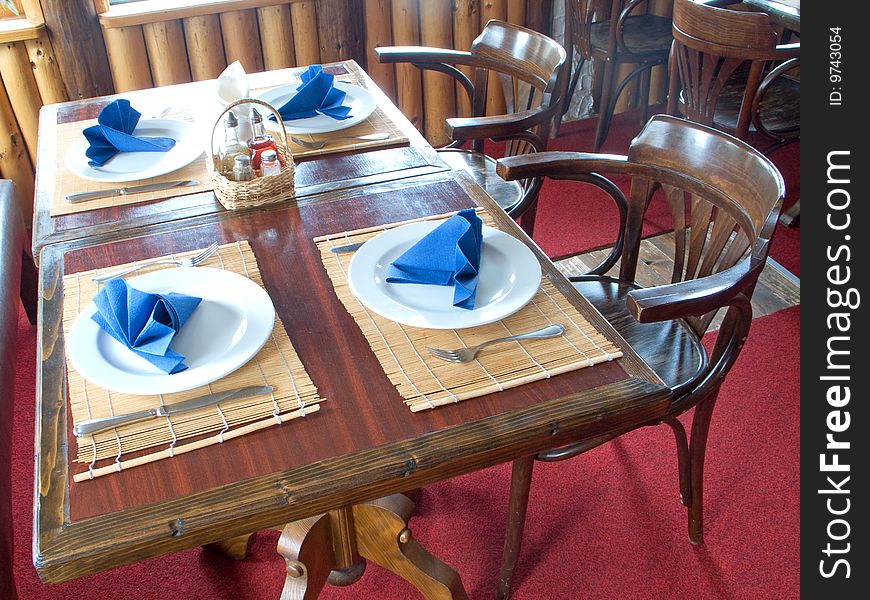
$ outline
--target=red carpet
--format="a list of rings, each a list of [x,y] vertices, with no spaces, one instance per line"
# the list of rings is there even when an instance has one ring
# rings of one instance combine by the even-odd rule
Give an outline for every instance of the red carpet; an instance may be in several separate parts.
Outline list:
[[[524,547],[517,573],[516,600],[571,599],[790,599],[799,597],[799,381],[800,307],[796,307],[756,320],[744,351],[720,395],[710,434],[707,468],[705,545],[693,548],[686,538],[686,510],[679,504],[674,444],[670,429],[659,427],[638,431],[568,462],[536,467]],[[21,599],[105,599],[157,600],[278,598],[283,579],[283,563],[275,552],[277,533],[261,533],[248,560],[237,562],[197,549],[55,586],[41,585],[32,564],[31,549],[34,409],[35,331],[20,315],[13,458],[16,578]],[[471,599],[492,598],[496,588],[509,484],[509,465],[501,466],[425,488],[411,526],[417,538],[432,552],[459,570]],[[543,189],[536,238],[552,257],[613,243],[617,218],[600,217],[610,201],[578,200],[558,183],[550,182]],[[322,598],[375,600],[419,597],[411,586],[372,564],[361,581],[348,588],[327,587]],[[800,229],[779,229],[771,255],[799,276],[800,270]],[[618,120],[604,151],[623,153],[638,124]],[[587,125],[557,139],[552,148],[586,150],[591,146]],[[788,182],[796,182],[798,147],[794,144],[774,156]],[[652,208],[647,235],[669,228],[663,207]],[[791,187],[787,204],[799,197],[799,186]]]

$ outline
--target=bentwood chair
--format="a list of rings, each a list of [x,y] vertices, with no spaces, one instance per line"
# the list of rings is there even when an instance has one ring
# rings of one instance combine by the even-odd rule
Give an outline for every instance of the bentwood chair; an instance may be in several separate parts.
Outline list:
[[[531,235],[534,225],[534,218],[540,179],[532,178],[517,182],[505,182],[496,175],[494,158],[484,153],[485,139],[506,142],[503,155],[508,156],[539,152],[546,148],[552,122],[558,116],[562,106],[561,95],[565,86],[561,78],[565,75],[566,52],[557,42],[535,31],[497,20],[490,20],[472,44],[470,52],[423,47],[384,47],[374,48],[381,63],[409,63],[421,69],[428,69],[445,73],[456,79],[471,99],[472,114],[471,118],[447,118],[445,128],[452,142],[440,150],[441,156],[451,167],[469,172],[497,203],[513,217],[519,218],[523,228]],[[504,89],[508,115],[485,116],[487,85],[490,71],[497,73]],[[473,68],[473,78],[469,78],[456,66],[467,66]],[[467,141],[471,142],[470,149],[461,148]]]
[[[17,596],[12,572],[13,552],[12,544],[13,534],[11,496],[11,473],[12,415],[15,384],[15,367],[19,296],[23,302],[31,322],[35,322],[37,301],[35,267],[28,249],[24,227],[14,199],[12,182],[0,180],[0,598],[14,600]]]
[[[799,68],[800,43],[777,44],[778,36],[768,14],[719,8],[691,0],[675,0],[673,24],[674,39],[668,107],[669,114],[680,113],[688,119],[728,132],[742,140],[753,141],[754,134],[759,134],[763,153],[769,154],[784,145],[799,139],[800,123],[800,82],[792,76]]]
[[[752,321],[750,299],[766,259],[784,193],[783,179],[769,160],[751,146],[715,129],[669,116],[654,116],[629,147],[628,156],[551,152],[525,157],[508,158],[499,162],[499,174],[509,180],[530,177],[545,177],[591,183],[609,192],[621,212],[622,232],[613,251],[599,266],[582,276],[572,278],[579,291],[594,304],[633,348],[643,357],[673,392],[667,417],[645,425],[668,424],[676,438],[681,501],[688,509],[689,540],[697,545],[702,539],[703,470],[707,435],[719,388],[740,353]],[[621,435],[622,431],[520,459],[513,464],[508,528],[499,587],[499,598],[507,598],[520,547],[534,460],[553,461],[571,458]],[[654,188],[660,186],[673,216],[675,258],[670,284],[643,289],[636,282],[644,215]],[[701,339],[719,309],[725,310],[711,353],[707,353]],[[633,178],[628,199],[606,177],[621,174]],[[676,417],[694,407],[690,438]],[[605,275],[619,261],[618,276]]]
[[[640,90],[639,99],[643,106],[642,121],[646,121],[646,108],[649,102],[650,78],[651,70],[654,66],[667,64],[672,40],[670,18],[649,14],[650,3],[646,0],[565,0],[566,28],[566,45],[571,39],[574,51],[581,56],[564,99],[563,114],[567,111],[569,102],[578,82],[584,62],[590,60],[602,61],[604,68],[593,152],[598,152],[606,138],[618,98],[630,83],[640,76]],[[618,68],[623,64],[631,64],[635,67],[622,79],[617,81]]]

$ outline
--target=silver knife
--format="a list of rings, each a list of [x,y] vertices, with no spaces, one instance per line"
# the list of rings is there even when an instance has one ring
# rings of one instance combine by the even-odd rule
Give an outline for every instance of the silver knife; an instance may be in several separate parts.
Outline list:
[[[175,403],[137,412],[103,418],[87,420],[75,425],[73,429],[74,434],[78,437],[92,434],[125,424],[156,417],[172,415],[233,400],[266,394],[272,392],[272,386],[249,386],[205,395]]]
[[[365,244],[365,242],[360,242],[347,245],[334,247],[330,248],[330,251],[334,253],[343,253],[355,251]]]
[[[172,181],[148,184],[95,191],[70,194],[65,197],[66,201],[72,203],[101,198],[126,195],[181,187],[193,186],[201,183],[197,180],[178,180]]]

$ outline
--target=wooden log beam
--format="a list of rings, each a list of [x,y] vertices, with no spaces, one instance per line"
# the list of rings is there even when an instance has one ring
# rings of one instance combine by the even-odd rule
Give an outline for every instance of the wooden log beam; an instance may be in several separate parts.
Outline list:
[[[221,13],[220,19],[227,64],[239,60],[246,71],[250,73],[263,71],[264,67],[259,35],[259,30],[255,10],[241,10],[237,11]]]
[[[197,81],[217,78],[226,66],[226,63],[219,16],[215,14],[191,17],[183,20],[184,35],[187,48],[187,56],[193,81]]]
[[[16,189],[16,198],[26,223],[31,223],[32,217],[34,194],[34,170],[25,146],[24,141],[4,86],[0,85],[0,177],[12,180]]]
[[[150,88],[153,84],[142,26],[132,26],[119,28],[105,29],[103,33],[108,54],[108,59],[115,88],[118,93],[135,90]]]
[[[39,113],[42,103],[41,98],[31,66],[28,54],[23,42],[0,44],[0,78],[5,86],[6,93],[15,115],[31,161],[35,164],[37,147],[37,136]]]
[[[261,44],[265,70],[273,70],[296,66],[295,48],[290,6],[285,4],[268,7],[257,8]]]
[[[365,16],[365,40],[364,45],[366,50],[367,66],[366,70],[384,92],[395,102],[396,98],[396,91],[395,70],[394,65],[379,63],[375,55],[374,48],[381,46],[389,46],[393,44],[392,31],[392,21],[390,0],[365,0],[364,8]]]
[[[172,20],[143,25],[143,31],[150,64],[153,81],[155,86],[162,86],[190,82],[191,76],[188,60],[183,27],[180,20]]]
[[[396,81],[398,105],[401,111],[417,129],[422,130],[423,124],[422,89],[421,78],[419,70],[409,64],[396,64]],[[393,41],[395,45],[420,45],[418,0],[392,0],[392,15]]]
[[[469,51],[472,43],[480,31],[480,0],[455,0],[454,4],[453,27],[454,38],[453,43],[453,49]],[[464,89],[457,84],[456,89],[458,115],[467,117],[472,115],[471,101]],[[466,75],[473,79],[473,68],[467,67],[459,67]]]
[[[42,35],[38,39],[25,41],[25,46],[43,104],[50,104],[64,102],[69,100],[57,62],[51,45],[46,35]]]
[[[365,68],[366,56],[364,45],[363,14],[362,0],[317,0],[317,20],[321,59],[324,63],[350,59],[354,59]]]
[[[304,66],[321,63],[320,50],[317,31],[317,14],[315,2],[300,2],[291,4],[291,19],[294,38],[295,53],[297,65]]]
[[[506,107],[504,93],[500,79],[497,73],[490,72],[487,87],[486,115],[503,115],[506,111]],[[489,20],[494,19],[505,21],[507,18],[507,0],[481,0],[481,30]]]
[[[69,98],[78,99],[109,94],[113,92],[114,88],[106,49],[92,0],[40,0],[48,33]]]
[[[446,145],[451,140],[445,131],[445,119],[455,115],[455,97],[454,80],[445,74],[424,70],[423,75],[425,137],[434,146]],[[421,30],[421,41],[424,46],[440,48],[450,48],[453,42],[452,22],[453,18],[451,3],[445,2],[422,2],[420,6]]]

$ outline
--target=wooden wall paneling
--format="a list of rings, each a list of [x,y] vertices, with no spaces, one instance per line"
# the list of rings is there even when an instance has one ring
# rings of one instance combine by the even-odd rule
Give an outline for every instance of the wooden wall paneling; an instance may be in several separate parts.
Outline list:
[[[528,0],[526,10],[526,27],[534,30],[549,36],[552,36],[552,24],[553,0]]]
[[[4,86],[0,85],[0,176],[12,180],[16,189],[16,197],[26,223],[30,223],[32,219],[34,192],[34,170],[29,156],[11,104],[5,90]]]
[[[8,100],[12,108],[31,160],[35,164],[37,145],[37,136],[39,113],[42,103],[40,95],[30,63],[29,57],[23,42],[13,42],[0,45],[0,77],[4,86]]]
[[[505,99],[501,81],[497,74],[490,72],[487,88],[487,94],[486,115],[503,115],[506,111]],[[481,29],[491,19],[496,19],[504,21],[507,19],[507,0],[481,0]]]
[[[417,68],[407,64],[396,64],[396,85],[398,105],[401,111],[417,129],[422,131],[423,125],[423,116],[421,74]],[[418,0],[392,0],[392,14],[393,44],[398,45],[420,45],[420,36]]]
[[[307,66],[321,62],[317,25],[317,17],[316,4],[313,0],[306,2],[295,2],[290,5],[292,28],[294,37],[295,57],[298,66]]]
[[[153,83],[142,25],[118,28],[107,28],[103,30],[108,57],[115,89],[118,93],[153,87]]]
[[[366,54],[364,46],[364,21],[362,0],[318,0],[317,19],[321,58],[322,62],[332,62],[353,58],[365,68],[366,60]]]
[[[526,20],[526,10],[527,0],[508,0],[507,5],[507,21],[516,25],[525,26]]]
[[[154,85],[161,86],[190,82],[191,78],[184,33],[181,20],[170,20],[161,22],[149,23],[142,26]]]
[[[267,71],[296,66],[295,50],[290,7],[287,3],[275,6],[258,8],[257,12],[264,66]]]
[[[43,104],[50,104],[68,101],[69,99],[51,44],[46,35],[41,35],[38,39],[25,41],[25,46]]]
[[[102,34],[92,0],[40,0],[46,27],[69,98],[76,99],[105,95],[113,92],[112,75]]]
[[[650,88],[650,104],[662,103],[666,101],[668,91],[667,70],[666,66],[658,66],[653,68],[652,72]],[[673,0],[651,0],[650,13],[658,15],[672,17],[673,11]]]
[[[220,19],[227,64],[239,60],[244,68],[249,73],[264,71],[263,59],[256,13],[253,9],[220,13]]]
[[[366,63],[368,73],[385,93],[395,102],[396,97],[395,65],[379,63],[375,55],[374,47],[393,46],[391,4],[390,0],[365,0],[364,7]]]
[[[188,60],[192,79],[197,81],[217,78],[226,66],[226,62],[221,31],[220,18],[218,14],[189,17],[182,20]]]
[[[453,27],[453,49],[469,51],[472,43],[480,31],[480,0],[454,0]],[[464,89],[456,83],[457,113],[461,116],[471,116],[471,101]],[[473,69],[469,67],[459,67],[468,76],[473,79]]]
[[[445,74],[424,70],[423,75],[424,109],[424,129],[427,140],[434,146],[440,146],[449,143],[450,139],[445,130],[445,120],[455,115],[456,110],[454,80]],[[420,3],[421,45],[439,48],[451,48],[453,41],[453,33],[452,29],[453,15],[451,2],[428,2],[424,1]]]

